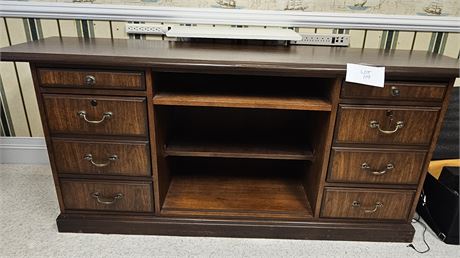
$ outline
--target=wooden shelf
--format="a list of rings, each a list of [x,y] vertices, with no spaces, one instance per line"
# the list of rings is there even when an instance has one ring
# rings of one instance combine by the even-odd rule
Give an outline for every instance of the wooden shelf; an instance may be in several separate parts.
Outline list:
[[[304,189],[299,180],[287,177],[260,176],[224,175],[173,175],[171,182],[161,213],[165,215],[208,216],[272,218],[295,219],[312,218],[312,213]]]
[[[214,107],[250,108],[280,109],[295,110],[327,111],[331,111],[331,103],[324,99],[316,97],[306,98],[307,97],[284,96],[263,96],[259,95],[255,96],[234,95],[230,94],[225,95],[221,94],[188,93],[169,92],[165,92],[163,93],[158,93],[153,99],[153,103],[156,105],[191,106]]]
[[[182,141],[172,141],[166,145],[164,152],[166,156],[203,157],[213,157],[236,158],[272,159],[297,160],[313,160],[313,154],[311,150],[288,144],[276,144],[268,145],[265,143],[264,145],[252,143],[253,144],[235,143],[226,143],[206,142],[202,141],[198,142]]]

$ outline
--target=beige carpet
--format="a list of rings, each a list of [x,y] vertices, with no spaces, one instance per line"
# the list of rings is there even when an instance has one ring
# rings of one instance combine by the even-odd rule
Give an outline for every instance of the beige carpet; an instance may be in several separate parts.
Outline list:
[[[458,257],[460,246],[447,245],[437,240],[430,231],[425,235],[432,249],[428,254],[419,254],[407,247],[407,243],[383,243],[361,242],[288,240],[185,237],[161,236],[143,236],[58,233],[55,224],[55,219],[59,213],[50,168],[45,166],[0,165],[0,256],[5,257],[155,257],[299,257],[424,257]],[[414,244],[418,247],[424,247],[421,238],[422,229],[421,225],[415,225],[417,230]]]

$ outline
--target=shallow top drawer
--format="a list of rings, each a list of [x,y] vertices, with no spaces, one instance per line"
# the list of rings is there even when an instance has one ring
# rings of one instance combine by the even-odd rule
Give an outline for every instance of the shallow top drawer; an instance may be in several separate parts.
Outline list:
[[[447,85],[446,83],[407,82],[393,82],[386,82],[383,88],[362,85],[346,82],[343,83],[341,94],[341,98],[350,98],[371,99],[394,100],[419,101],[432,101],[439,102],[443,100]]]
[[[140,71],[127,71],[107,70],[75,69],[38,68],[37,71],[39,84],[43,87],[64,87],[87,88],[121,89],[140,90],[145,89],[144,73]]]

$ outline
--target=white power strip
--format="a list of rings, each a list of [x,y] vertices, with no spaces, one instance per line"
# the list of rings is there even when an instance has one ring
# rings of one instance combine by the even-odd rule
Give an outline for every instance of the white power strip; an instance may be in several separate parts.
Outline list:
[[[302,38],[301,40],[293,41],[291,41],[291,44],[304,45],[308,45],[329,46],[349,46],[350,38],[351,37],[347,34],[301,34]]]
[[[143,24],[138,24],[128,23],[125,25],[126,33],[131,34],[144,34],[161,35],[165,35],[168,30],[168,27],[163,25]]]

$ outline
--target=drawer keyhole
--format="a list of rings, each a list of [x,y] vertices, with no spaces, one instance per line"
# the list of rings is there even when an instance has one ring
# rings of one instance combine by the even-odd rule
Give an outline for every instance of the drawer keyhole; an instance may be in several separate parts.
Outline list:
[[[90,101],[90,104],[93,106],[97,106],[97,100],[94,99]]]

